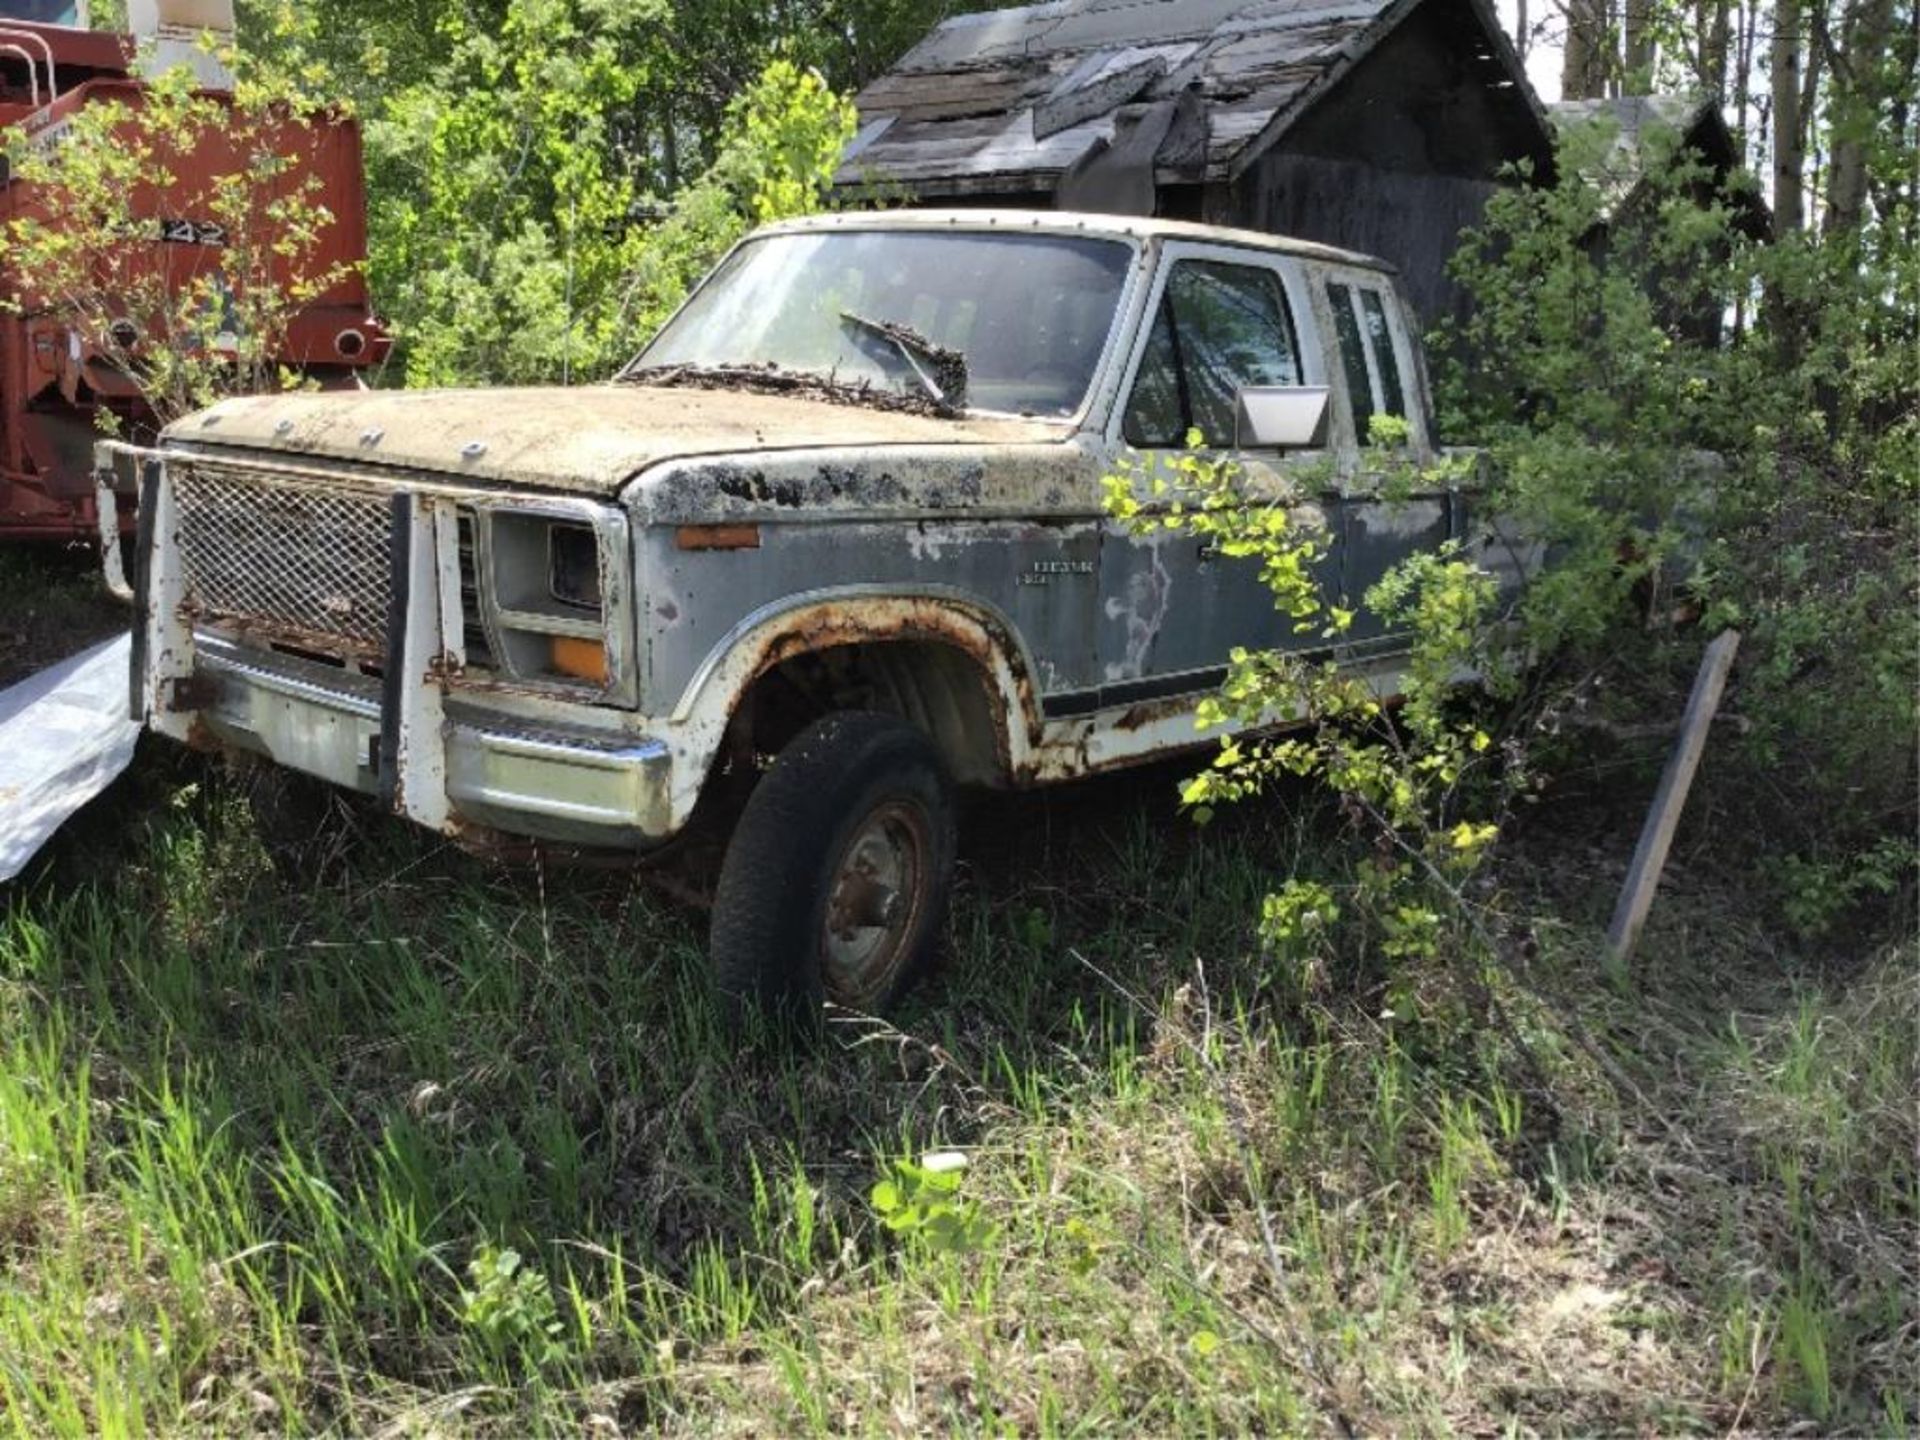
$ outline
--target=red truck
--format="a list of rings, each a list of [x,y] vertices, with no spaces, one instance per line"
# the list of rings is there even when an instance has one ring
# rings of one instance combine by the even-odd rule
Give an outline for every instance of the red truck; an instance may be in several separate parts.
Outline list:
[[[97,534],[91,458],[102,409],[114,412],[121,436],[147,441],[157,433],[156,418],[117,348],[96,343],[52,300],[34,295],[34,276],[9,273],[4,236],[10,221],[30,214],[57,225],[61,218],[28,181],[9,172],[0,150],[0,298],[23,295],[22,309],[0,308],[0,538],[73,539]],[[198,30],[231,25],[231,4],[196,0],[136,0],[129,11],[136,34],[106,33],[87,28],[84,6],[72,0],[0,0],[0,142],[23,137],[29,146],[55,146],[80,109],[106,102],[139,108],[147,89],[142,73],[174,59],[197,66],[203,93],[225,100],[231,90],[222,65],[195,40]],[[361,141],[357,124],[343,115],[316,120],[287,119],[275,137],[275,151],[291,160],[297,177],[318,177],[310,199],[332,217],[313,258],[316,273],[336,274],[337,280],[293,318],[276,361],[327,386],[349,385],[384,357],[390,341],[371,312],[364,276],[366,220]],[[136,213],[152,221],[152,254],[139,262],[161,268],[169,286],[185,286],[216,268],[225,234],[207,219],[204,194],[214,178],[244,168],[228,137],[207,131],[168,176],[134,195]]]

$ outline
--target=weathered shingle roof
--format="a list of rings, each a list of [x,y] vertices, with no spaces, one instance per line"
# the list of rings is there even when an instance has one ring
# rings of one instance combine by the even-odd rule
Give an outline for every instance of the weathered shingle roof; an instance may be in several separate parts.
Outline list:
[[[1584,175],[1604,196],[1606,219],[1610,219],[1638,195],[1654,162],[1653,137],[1656,131],[1669,131],[1697,150],[1708,163],[1727,173],[1739,165],[1739,150],[1718,103],[1709,97],[1666,94],[1559,102],[1547,107],[1553,124],[1562,132],[1587,124],[1604,123],[1613,131],[1607,153],[1588,167]],[[1763,230],[1768,212],[1756,189],[1738,192],[1745,224],[1757,221]]]
[[[1605,118],[1618,125],[1623,134],[1636,135],[1649,124],[1661,124],[1684,133],[1716,107],[1707,97],[1676,94],[1648,95],[1554,102],[1546,108],[1556,125],[1565,126]]]
[[[1206,178],[1230,177],[1409,12],[1420,0],[1054,0],[1017,9],[959,16],[940,25],[893,69],[857,97],[863,125],[838,178],[843,185],[881,177],[926,191],[1044,189],[1096,143],[1114,138],[1119,106],[1170,99],[1192,88],[1207,101]]]

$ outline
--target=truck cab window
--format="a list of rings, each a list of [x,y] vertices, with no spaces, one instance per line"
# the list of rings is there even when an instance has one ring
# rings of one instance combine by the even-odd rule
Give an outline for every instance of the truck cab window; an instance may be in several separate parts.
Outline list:
[[[1197,428],[1212,446],[1230,446],[1235,432],[1238,389],[1253,386],[1296,386],[1302,383],[1297,339],[1280,277],[1269,269],[1209,261],[1180,261],[1171,272],[1145,351],[1123,421],[1126,442],[1138,448],[1168,448],[1182,446],[1189,431]]]
[[[1367,289],[1359,292],[1369,342],[1372,347],[1381,390],[1380,402],[1383,413],[1400,418],[1407,418],[1407,410],[1397,357],[1382,295],[1378,291]]]
[[[1329,281],[1326,293],[1334,318],[1352,412],[1356,439],[1363,446],[1367,443],[1372,417],[1376,414],[1407,418],[1404,387],[1384,300],[1380,291]]]

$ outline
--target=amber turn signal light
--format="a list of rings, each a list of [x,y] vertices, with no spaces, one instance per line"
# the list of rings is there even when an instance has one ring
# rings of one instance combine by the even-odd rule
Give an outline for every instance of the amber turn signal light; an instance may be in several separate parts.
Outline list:
[[[676,547],[683,551],[752,550],[761,549],[761,538],[759,526],[750,525],[715,525],[681,526],[676,531]]]
[[[553,637],[551,651],[551,665],[556,673],[572,678],[589,682],[604,688],[609,683],[609,669],[606,649],[602,642],[569,637]]]

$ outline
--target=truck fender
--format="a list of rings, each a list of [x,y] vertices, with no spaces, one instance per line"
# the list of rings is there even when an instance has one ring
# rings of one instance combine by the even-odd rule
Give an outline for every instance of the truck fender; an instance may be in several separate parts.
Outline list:
[[[680,733],[694,771],[703,777],[738,707],[755,682],[787,659],[851,645],[917,642],[944,645],[964,655],[980,673],[1001,733],[993,737],[1005,774],[1016,777],[1031,770],[1041,734],[1042,715],[1030,655],[1013,622],[994,606],[967,592],[936,587],[905,590],[879,586],[849,586],[786,597],[746,616],[708,654],[674,707],[671,725]]]

